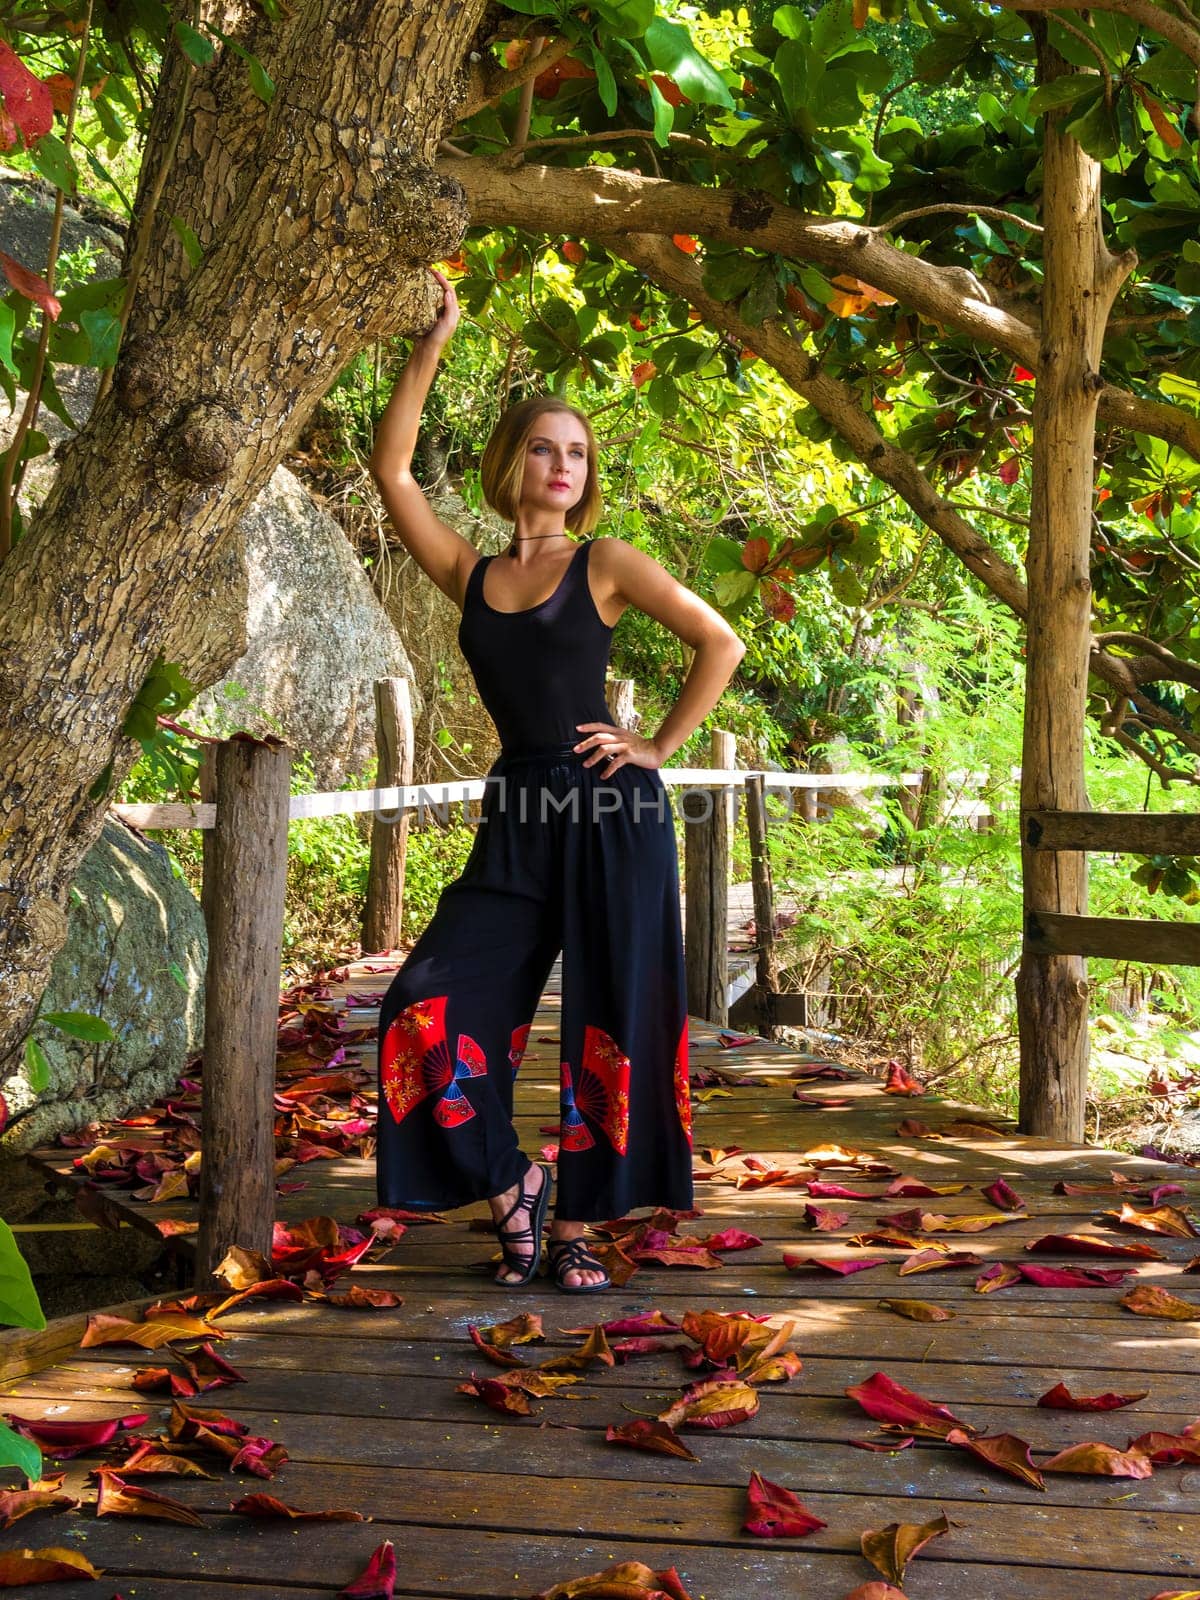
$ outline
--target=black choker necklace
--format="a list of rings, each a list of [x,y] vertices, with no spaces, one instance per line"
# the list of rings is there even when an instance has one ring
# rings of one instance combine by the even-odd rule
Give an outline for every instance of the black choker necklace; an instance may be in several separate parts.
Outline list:
[[[542,539],[553,537],[558,538],[562,538],[566,536],[562,534],[546,534],[548,535],[523,536],[519,539],[514,536],[506,553],[511,556],[515,555],[517,545],[522,542],[529,542],[533,540]]]

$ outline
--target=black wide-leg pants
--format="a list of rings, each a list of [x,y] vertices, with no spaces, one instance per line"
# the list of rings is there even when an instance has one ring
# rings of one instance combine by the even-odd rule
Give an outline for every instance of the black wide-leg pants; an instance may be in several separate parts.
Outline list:
[[[604,781],[569,745],[497,759],[488,775],[478,830],[464,871],[443,891],[434,914],[386,992],[380,1019],[377,1179],[381,1205],[444,1210],[501,1193],[521,1180],[528,1166],[512,1123],[513,1087],[535,1011],[554,960],[563,955],[560,1067],[560,1128],[556,1216],[567,1221],[599,1221],[648,1205],[688,1208],[692,1202],[687,1020],[677,853],[669,797],[657,771],[626,764]]]

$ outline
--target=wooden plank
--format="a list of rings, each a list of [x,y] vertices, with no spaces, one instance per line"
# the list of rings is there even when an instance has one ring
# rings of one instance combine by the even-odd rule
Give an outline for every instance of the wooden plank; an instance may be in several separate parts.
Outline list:
[[[1026,945],[1039,954],[1103,957],[1162,965],[1200,965],[1200,924],[1148,919],[1090,917],[1044,912],[1027,912],[1025,922]]]
[[[96,1313],[81,1312],[50,1320],[45,1329],[36,1331],[14,1328],[0,1329],[0,1384],[18,1379],[26,1374],[40,1371],[55,1363],[76,1353],[90,1314],[106,1314],[129,1318],[139,1317],[142,1309],[153,1302],[154,1296],[122,1302],[98,1308]]]
[[[225,1397],[235,1406],[239,1395],[250,1397],[262,1408],[277,1411],[303,1410],[330,1387],[343,1407],[351,1394],[362,1395],[375,1415],[388,1380],[403,1376],[462,1381],[481,1369],[479,1353],[464,1337],[447,1338],[445,1324],[420,1338],[410,1325],[398,1329],[393,1339],[346,1339],[325,1321],[287,1339],[253,1328],[239,1332],[225,1347],[228,1358],[252,1385]],[[968,1408],[976,1420],[992,1418],[996,1408],[1028,1407],[1059,1380],[1075,1393],[1096,1393],[1097,1369],[1019,1360],[1007,1367],[975,1360],[947,1361],[927,1353],[924,1343],[902,1352],[891,1347],[884,1328],[879,1354],[892,1378],[949,1406]],[[103,1348],[72,1352],[53,1372],[14,1386],[12,1394],[72,1393],[110,1399],[112,1390],[127,1391],[131,1376],[141,1360],[134,1351]],[[1148,1398],[1118,1416],[1091,1420],[1118,1433],[1128,1422],[1130,1434],[1164,1429],[1165,1419],[1192,1421],[1197,1410],[1194,1376],[1186,1370],[1153,1374],[1134,1384],[1113,1371],[1102,1387],[1130,1392],[1148,1390]],[[828,1341],[818,1340],[804,1348],[802,1375],[796,1384],[767,1393],[801,1405],[817,1397],[836,1400],[842,1409],[845,1388],[862,1380],[863,1359],[830,1350]],[[635,1386],[666,1392],[679,1387],[685,1376],[677,1351],[638,1359],[585,1384],[579,1392]],[[523,1356],[534,1364],[579,1341],[550,1337],[546,1345],[527,1348]],[[1078,1428],[1080,1418],[1059,1412],[1065,1424]]]
[[[457,1473],[341,1467],[333,1495],[327,1471],[297,1462],[286,1469],[286,1502],[302,1510],[327,1508],[333,1503],[372,1515],[379,1540],[389,1536],[402,1549],[413,1525],[510,1532],[513,1501],[519,1495],[527,1531],[552,1537],[564,1527],[585,1537],[609,1539],[618,1524],[624,1538],[695,1545],[715,1543],[756,1548],[740,1531],[745,1485],[679,1484],[654,1480],[641,1495],[620,1482],[560,1477],[551,1496],[539,1493],[539,1480],[490,1473],[467,1478]],[[978,1503],[965,1497],[938,1503],[961,1533],[954,1545],[947,1540],[927,1547],[924,1562],[1005,1562],[1042,1567],[1046,1540],[1071,1546],[1080,1569],[1111,1569],[1113,1524],[1119,1524],[1123,1570],[1154,1572],[1166,1569],[1181,1545],[1195,1549],[1200,1538],[1200,1517],[1195,1513],[1165,1513],[1132,1506],[1120,1512],[1037,1503],[989,1507],[987,1522],[980,1524]],[[857,1553],[861,1528],[912,1520],[912,1500],[902,1496],[868,1500],[835,1484],[803,1491],[804,1504],[828,1525],[804,1539],[808,1553]],[[225,1482],[172,1481],[172,1494],[193,1510],[215,1516],[227,1510],[231,1496]]]
[[[626,1537],[617,1531],[595,1536],[493,1532],[448,1519],[445,1526],[409,1526],[397,1551],[406,1586],[416,1594],[444,1600],[524,1600],[565,1579],[581,1577],[621,1561],[640,1561],[656,1570],[674,1565],[693,1600],[779,1600],[780,1595],[803,1595],[806,1600],[839,1600],[874,1574],[860,1555],[824,1554],[798,1541],[741,1539],[728,1545],[688,1544],[675,1539],[668,1524],[657,1541]],[[88,1524],[87,1554],[111,1577],[128,1574],[153,1576],[184,1563],[191,1576],[209,1572],[222,1581],[270,1585],[309,1580],[314,1564],[327,1576],[327,1595],[359,1573],[382,1532],[372,1524],[329,1523],[303,1529],[290,1525],[227,1517],[210,1519],[189,1535],[163,1523],[138,1522],[136,1545],[123,1518],[108,1518]],[[963,1600],[964,1593],[1003,1600],[1130,1600],[1130,1581],[1146,1584],[1127,1568],[1075,1572],[1039,1565],[1004,1566],[969,1559],[969,1532],[956,1530],[941,1542],[937,1560],[924,1551],[920,1566],[921,1600]],[[57,1585],[54,1600],[95,1600],[95,1587]],[[543,1478],[529,1490],[552,1497]],[[1039,1542],[1044,1557],[1053,1547]]]
[[[1185,855],[1200,853],[1200,814],[1069,811],[1030,811],[1023,816],[1024,841],[1033,849],[1041,851],[1060,851],[1073,850],[1146,854]]]

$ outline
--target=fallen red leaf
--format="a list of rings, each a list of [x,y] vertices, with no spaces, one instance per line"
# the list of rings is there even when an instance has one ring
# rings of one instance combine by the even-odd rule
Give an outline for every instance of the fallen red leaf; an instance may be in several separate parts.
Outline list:
[[[671,1427],[663,1421],[641,1418],[622,1426],[610,1425],[605,1434],[606,1441],[648,1452],[673,1456],[695,1462],[700,1460],[677,1435]]]
[[[62,1475],[56,1475],[53,1479],[34,1482],[27,1489],[0,1490],[0,1515],[4,1529],[9,1528],[24,1516],[40,1510],[64,1510],[76,1508],[80,1504],[79,1499],[61,1492]]]
[[[6,1418],[9,1425],[18,1433],[35,1442],[49,1454],[64,1460],[107,1446],[121,1431],[141,1427],[147,1421],[147,1413],[120,1419],[101,1419],[88,1421],[29,1419],[10,1413]]]
[[[595,1325],[583,1345],[540,1364],[540,1371],[551,1372],[585,1370],[595,1362],[610,1367],[615,1365],[615,1356],[610,1347],[602,1325]]]
[[[304,1300],[304,1291],[300,1285],[284,1278],[275,1278],[259,1282],[218,1301],[208,1314],[211,1319],[235,1309],[246,1301],[257,1298],[290,1300],[298,1302]]]
[[[1025,1202],[1005,1180],[997,1179],[994,1183],[982,1190],[983,1195],[1000,1210],[1008,1212],[1015,1212],[1023,1209]]]
[[[892,1453],[912,1447],[915,1443],[915,1437],[911,1435],[899,1437],[892,1441],[851,1440],[847,1442],[854,1447],[866,1451],[877,1453]]]
[[[79,1552],[59,1547],[38,1548],[0,1553],[0,1588],[19,1588],[27,1585],[76,1581],[83,1578],[97,1579],[104,1569],[98,1569]]]
[[[917,1079],[898,1062],[891,1062],[888,1066],[884,1092],[888,1094],[908,1096],[920,1096],[925,1094],[925,1085]]]
[[[752,1471],[747,1491],[747,1507],[742,1526],[745,1532],[761,1537],[803,1537],[827,1526],[826,1522],[808,1512],[792,1492],[766,1479],[756,1471]]]
[[[757,1390],[746,1381],[718,1376],[687,1386],[679,1399],[659,1414],[659,1419],[671,1427],[686,1426],[713,1429],[720,1429],[741,1423],[757,1413],[760,1402]]]
[[[1065,1255],[1090,1255],[1134,1259],[1163,1259],[1162,1253],[1152,1245],[1145,1243],[1114,1244],[1089,1234],[1068,1234],[1064,1235],[1050,1235],[1028,1242],[1025,1246],[1026,1252]]]
[[[785,1250],[783,1254],[784,1265],[790,1271],[821,1270],[844,1276],[886,1265],[888,1258],[854,1257],[814,1257],[800,1255],[793,1251]]]
[[[885,1198],[917,1198],[956,1195],[967,1188],[966,1183],[931,1184],[919,1178],[904,1176],[900,1176],[893,1180],[885,1191]]]
[[[875,1193],[856,1190],[838,1182],[818,1179],[810,1181],[807,1185],[807,1192],[811,1198],[818,1199],[868,1200],[878,1198]]]
[[[1006,1263],[992,1263],[977,1278],[974,1285],[975,1292],[980,1294],[994,1292],[1010,1287],[1023,1281],[1022,1275],[1018,1266]]]
[[[981,1264],[982,1258],[970,1252],[945,1252],[927,1247],[902,1261],[898,1269],[898,1275],[902,1276],[953,1268],[976,1266]]]
[[[992,1435],[974,1439],[956,1428],[946,1435],[946,1443],[961,1447],[987,1464],[1040,1490],[1044,1490],[1045,1486],[1040,1472],[1033,1462],[1028,1442],[1009,1434]]]
[[[1107,1444],[1095,1442],[1083,1442],[1068,1447],[1039,1464],[1041,1472],[1057,1472],[1145,1479],[1152,1475],[1153,1468],[1148,1456],[1135,1449],[1122,1452]]]
[[[98,1489],[95,1516],[116,1515],[149,1517],[199,1527],[204,1527],[203,1519],[186,1506],[154,1491],[127,1483],[113,1471],[101,1467],[97,1473]]]
[[[785,1382],[798,1375],[802,1369],[803,1364],[800,1357],[794,1352],[787,1351],[758,1359],[744,1368],[743,1375],[747,1382],[754,1384],[766,1383]]]
[[[475,1325],[468,1325],[468,1335],[484,1356],[495,1365],[507,1369],[525,1367],[526,1363],[518,1356],[505,1349],[489,1344],[484,1337],[484,1331]]]
[[[287,1505],[272,1496],[262,1493],[255,1493],[243,1497],[230,1506],[233,1513],[259,1519],[284,1519],[296,1521],[327,1522],[359,1522],[368,1520],[358,1511],[337,1509],[314,1511],[302,1511]]]
[[[813,1205],[807,1204],[804,1209],[804,1215],[810,1227],[818,1231],[839,1231],[849,1223],[849,1214]]]
[[[921,1300],[902,1298],[883,1298],[878,1301],[879,1307],[911,1320],[928,1323],[950,1320],[957,1316],[955,1312]]]
[[[950,1217],[932,1213],[922,1213],[920,1223],[922,1230],[934,1232],[957,1232],[974,1233],[1028,1219],[1026,1213],[1008,1213],[997,1216],[987,1214]]]
[[[930,1541],[948,1533],[951,1525],[943,1513],[937,1518],[921,1525],[900,1523],[892,1523],[883,1529],[863,1531],[860,1540],[862,1554],[887,1580],[898,1585],[903,1582],[906,1566]]]
[[[1110,1392],[1097,1395],[1083,1396],[1073,1395],[1064,1383],[1059,1382],[1038,1399],[1037,1406],[1045,1408],[1078,1411],[1104,1411],[1118,1409],[1131,1405],[1145,1398],[1149,1391],[1121,1394]]]
[[[1152,1463],[1160,1465],[1200,1465],[1200,1438],[1188,1434],[1174,1435],[1151,1431],[1129,1441],[1126,1448],[1131,1451],[1138,1451],[1145,1455]]]
[[[1200,1320],[1200,1305],[1173,1295],[1161,1288],[1149,1285],[1139,1285],[1132,1288],[1122,1296],[1119,1303],[1128,1310],[1136,1314],[1176,1320]]]
[[[606,1335],[611,1337],[624,1336],[638,1337],[676,1334],[680,1326],[657,1309],[636,1316],[621,1318],[600,1325]],[[565,1335],[584,1335],[592,1333],[592,1326],[561,1329]],[[538,1316],[537,1320],[540,1331],[541,1320]]]
[[[337,1600],[393,1600],[396,1577],[396,1563],[393,1543],[388,1539],[377,1547],[361,1575],[338,1592]]]
[[[702,1243],[703,1247],[711,1251],[737,1251],[760,1247],[763,1241],[756,1236],[735,1227],[730,1227],[720,1232],[709,1235]]]
[[[1102,1218],[1117,1225],[1174,1237],[1188,1238],[1200,1236],[1200,1232],[1185,1212],[1175,1206],[1165,1205],[1144,1212],[1127,1202],[1123,1202],[1119,1212],[1108,1211],[1101,1213]]]
[[[626,1562],[606,1569],[602,1572],[557,1584],[537,1596],[536,1600],[593,1600],[690,1600],[674,1567],[657,1573],[640,1562]]]
[[[196,1386],[187,1377],[164,1368],[146,1368],[136,1372],[131,1382],[132,1387],[142,1393],[166,1393],[173,1397],[182,1398],[194,1397],[198,1391]]]
[[[108,1313],[93,1313],[88,1316],[85,1331],[80,1343],[81,1349],[109,1345],[132,1345],[149,1349],[158,1348],[174,1340],[220,1338],[225,1336],[202,1319],[182,1314],[164,1314],[138,1324]]]
[[[503,1414],[522,1415],[532,1415],[532,1410],[528,1398],[522,1390],[506,1385],[495,1379],[478,1378],[473,1373],[469,1381],[457,1386],[457,1392],[480,1399],[494,1410]]]
[[[859,1404],[865,1412],[875,1420],[887,1424],[898,1424],[915,1432],[944,1437],[954,1430],[974,1432],[970,1425],[963,1422],[947,1408],[927,1400],[896,1382],[881,1372],[876,1372],[864,1383],[846,1388],[845,1393]]]
[[[897,1134],[903,1137],[911,1137],[924,1138],[933,1137],[933,1131],[926,1123],[914,1118],[904,1118],[896,1129]]]
[[[882,1580],[871,1580],[855,1589],[845,1600],[906,1600],[904,1594],[892,1585]]]
[[[403,1305],[403,1297],[392,1291],[354,1284],[344,1292],[331,1292],[322,1297],[325,1302],[335,1307],[345,1309],[372,1309],[393,1308]]]

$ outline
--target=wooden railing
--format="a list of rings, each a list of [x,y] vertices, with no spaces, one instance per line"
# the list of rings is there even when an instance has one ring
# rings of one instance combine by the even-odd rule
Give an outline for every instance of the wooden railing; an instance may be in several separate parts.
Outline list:
[[[1200,924],[1155,919],[1107,918],[1025,910],[1025,941],[1036,954],[1115,958],[1164,965],[1200,965]],[[1025,846],[1034,851],[1123,853],[1174,856],[1200,854],[1200,815],[1029,811],[1022,816]]]

